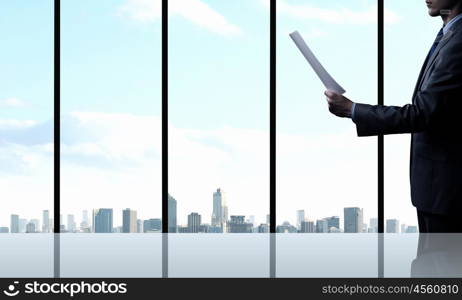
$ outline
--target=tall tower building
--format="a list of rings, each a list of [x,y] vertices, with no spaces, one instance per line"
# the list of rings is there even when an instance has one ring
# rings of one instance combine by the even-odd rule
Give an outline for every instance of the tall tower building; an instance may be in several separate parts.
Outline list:
[[[26,233],[35,233],[36,231],[35,223],[31,222],[29,222],[28,224],[27,222],[26,229]]]
[[[399,233],[399,220],[395,219],[387,219],[386,222],[386,233]]]
[[[370,220],[369,227],[371,228],[371,232],[373,232],[377,233],[378,231],[378,219],[376,218],[370,218]]]
[[[358,207],[346,207],[348,208],[344,208],[344,232],[347,233],[357,233],[362,232],[363,228],[363,209],[362,209]]]
[[[63,221],[63,216],[64,215],[60,214],[60,224],[59,222],[60,226],[60,231],[64,231],[66,227],[65,226],[64,222]]]
[[[39,219],[31,219],[29,222],[34,224],[35,232],[39,232],[40,230],[40,223]]]
[[[177,231],[177,203],[176,199],[169,195],[168,196],[168,232],[171,232],[176,233]]]
[[[80,224],[80,228],[82,232],[91,232],[90,225],[89,221],[88,212],[87,210],[83,210],[82,213],[82,220]]]
[[[318,220],[317,219],[316,226],[316,232],[319,233],[327,233],[329,232],[328,221],[325,217],[324,219]]]
[[[89,221],[88,216],[88,212],[87,210],[83,210],[82,213],[82,222],[87,223],[88,225]]]
[[[18,233],[20,232],[19,225],[19,215],[13,214],[11,216],[10,228],[10,232],[13,233]]]
[[[300,225],[300,230],[298,230],[302,233],[311,233],[315,232],[315,226],[313,221],[305,220],[303,221],[302,221]]]
[[[137,231],[135,232],[139,233],[143,233],[144,231],[144,227],[143,229],[144,223],[142,219],[138,219],[137,222]]]
[[[305,222],[305,211],[303,210],[297,210],[297,223],[296,225],[298,229],[301,229],[301,224],[304,220]]]
[[[253,227],[255,224],[255,217],[254,215],[250,215],[247,221],[248,223],[252,224]]]
[[[193,212],[194,213],[192,213],[188,215],[188,232],[191,233],[198,233],[200,228],[201,222],[201,215]]]
[[[224,191],[222,191],[219,187],[216,192],[213,193],[213,203],[212,222],[212,226],[214,226],[225,227],[228,219],[228,208]],[[225,232],[224,229],[223,232]]]
[[[27,219],[23,218],[20,218],[19,221],[19,232],[21,233],[25,233],[26,231],[26,224],[28,223]]]
[[[68,214],[67,219],[67,228],[68,232],[75,232],[76,230],[76,224],[75,219],[73,214]]]
[[[42,224],[42,231],[43,233],[47,233],[51,231],[50,220],[49,214],[49,210],[43,210],[42,219],[43,217]]]
[[[128,208],[124,210],[123,211],[123,225],[122,232],[125,233],[136,233],[137,231],[137,212]]]
[[[102,208],[100,209],[94,209],[93,212],[93,222],[94,232],[97,233],[112,233],[113,229],[113,210],[111,209],[106,208]]]

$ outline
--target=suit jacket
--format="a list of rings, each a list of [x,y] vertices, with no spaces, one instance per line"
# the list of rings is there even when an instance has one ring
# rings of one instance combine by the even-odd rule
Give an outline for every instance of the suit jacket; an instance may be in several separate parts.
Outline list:
[[[462,21],[458,20],[444,35],[431,57],[427,57],[419,75],[412,98],[412,104],[408,104],[401,107],[363,104],[356,103],[354,118],[358,136],[367,136],[406,133],[411,133],[411,148],[410,171],[411,195],[412,203],[418,209],[429,213],[442,214],[460,213],[462,209],[462,137],[459,127],[462,121]]]

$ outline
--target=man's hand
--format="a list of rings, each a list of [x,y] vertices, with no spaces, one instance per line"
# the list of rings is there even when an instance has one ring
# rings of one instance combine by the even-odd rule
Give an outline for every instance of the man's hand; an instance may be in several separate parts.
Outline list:
[[[329,111],[333,114],[339,117],[344,117],[351,118],[351,115],[353,102],[347,98],[341,95],[329,90],[327,90],[323,93],[328,97],[326,99],[328,103]]]

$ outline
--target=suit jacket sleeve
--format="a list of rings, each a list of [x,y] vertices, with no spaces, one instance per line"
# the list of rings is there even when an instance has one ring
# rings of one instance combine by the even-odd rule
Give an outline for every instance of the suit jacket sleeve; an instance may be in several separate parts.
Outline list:
[[[439,55],[439,62],[435,62],[434,68],[422,90],[417,90],[414,100],[414,104],[408,104],[401,107],[395,106],[372,105],[356,103],[353,122],[355,123],[358,136],[370,136],[384,134],[413,133],[423,131],[439,124],[446,116],[455,115],[450,111],[461,106],[462,98],[462,41],[458,41],[447,49],[442,49]]]

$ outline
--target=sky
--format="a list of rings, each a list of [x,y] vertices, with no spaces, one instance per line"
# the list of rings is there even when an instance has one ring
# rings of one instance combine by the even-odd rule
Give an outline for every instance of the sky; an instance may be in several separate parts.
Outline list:
[[[161,43],[160,0],[62,0],[61,30],[62,180],[61,206],[63,215],[74,214],[80,223],[81,210],[106,207],[114,208],[114,225],[121,225],[123,208],[136,209],[140,219],[161,217]],[[184,225],[190,212],[199,212],[204,222],[210,223],[214,190],[221,187],[226,193],[230,215],[254,215],[257,224],[264,223],[269,209],[269,1],[263,0],[179,0],[170,2],[169,21],[169,121],[170,157],[169,192],[178,200],[178,221]],[[358,138],[352,120],[336,118],[328,112],[323,87],[288,35],[297,29],[324,66],[347,91],[345,96],[354,101],[373,104],[377,103],[377,25],[375,0],[350,0],[310,1],[278,0],[277,29],[277,223],[288,221],[295,224],[296,210],[304,209],[308,218],[314,220],[333,215],[343,216],[343,207],[356,206],[364,209],[365,223],[377,216],[376,137]],[[41,219],[42,210],[53,207],[53,120],[53,9],[51,0],[3,1],[0,5],[0,34],[7,42],[0,60],[0,192],[2,200],[0,226],[9,226],[10,213],[18,213],[21,217]],[[385,47],[385,104],[396,105],[410,103],[413,89],[422,63],[441,24],[440,18],[429,18],[423,1],[387,0],[386,4]],[[410,203],[409,186],[409,134],[385,137],[385,217],[398,219],[407,224],[416,225],[415,210]]]

